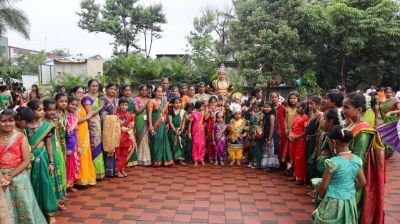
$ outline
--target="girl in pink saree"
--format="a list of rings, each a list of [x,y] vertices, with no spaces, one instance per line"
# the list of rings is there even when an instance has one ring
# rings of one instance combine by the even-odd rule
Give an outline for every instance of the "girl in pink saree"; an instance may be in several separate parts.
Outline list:
[[[205,104],[201,101],[197,101],[195,105],[195,111],[191,113],[190,119],[189,130],[189,136],[192,140],[192,157],[195,166],[200,162],[204,165],[205,165],[204,161],[205,151],[205,143],[204,122],[204,110]]]

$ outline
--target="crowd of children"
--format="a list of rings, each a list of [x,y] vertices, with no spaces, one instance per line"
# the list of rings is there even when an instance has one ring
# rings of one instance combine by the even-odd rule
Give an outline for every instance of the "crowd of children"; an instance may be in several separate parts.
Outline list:
[[[0,183],[6,193],[0,190],[0,206],[8,207],[9,212],[1,215],[2,223],[34,223],[44,223],[45,217],[54,224],[56,213],[67,209],[65,202],[78,186],[94,185],[106,176],[123,178],[127,176],[126,168],[134,166],[170,166],[178,163],[184,165],[192,163],[196,166],[205,164],[239,166],[245,161],[250,168],[274,172],[283,170],[289,180],[299,185],[313,184],[316,189],[308,194],[315,199],[318,206],[314,214],[314,223],[383,223],[383,194],[385,173],[384,146],[377,131],[363,119],[367,110],[366,96],[360,93],[346,94],[337,89],[329,90],[324,97],[312,95],[302,99],[297,92],[291,92],[287,97],[287,103],[283,103],[278,92],[273,92],[263,98],[261,89],[255,88],[248,98],[237,92],[231,96],[206,94],[206,86],[203,82],[195,86],[182,85],[168,88],[168,79],[162,79],[162,86],[140,85],[138,97],[132,97],[132,87],[128,85],[121,86],[111,83],[105,87],[105,94],[97,80],[89,80],[87,88],[77,86],[68,93],[59,93],[53,98],[38,99],[33,97],[27,104],[14,110],[4,109],[0,115]],[[400,113],[396,106],[386,117]]]

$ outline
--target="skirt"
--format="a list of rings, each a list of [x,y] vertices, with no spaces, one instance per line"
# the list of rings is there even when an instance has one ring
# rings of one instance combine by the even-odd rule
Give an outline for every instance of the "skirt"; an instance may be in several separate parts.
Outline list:
[[[108,115],[104,117],[103,124],[103,133],[102,137],[103,141],[104,159],[106,171],[106,176],[111,177],[116,176],[116,169],[115,150],[118,146],[119,147],[121,134],[120,125],[118,117],[115,115]]]
[[[28,172],[24,171],[18,175],[13,178],[11,183],[6,189],[5,193],[7,201],[9,205],[9,213],[14,221],[11,223],[26,224],[42,224],[47,222],[43,214],[38,205],[31,183]],[[14,169],[2,169],[1,172],[10,172]]]
[[[340,223],[351,224],[357,224],[358,222],[357,207],[355,198],[348,200],[341,200],[328,197],[325,197],[322,201],[318,207],[313,213],[314,220],[314,224],[336,224]]]
[[[3,224],[9,224],[13,223],[11,217],[8,204],[9,204],[6,198],[4,190],[0,186],[0,212],[1,210],[0,217],[0,223]]]
[[[263,147],[263,153],[260,166],[262,167],[260,168],[278,168],[280,167],[280,163],[278,154],[275,154],[274,145],[272,142],[271,145],[269,145],[265,144]]]

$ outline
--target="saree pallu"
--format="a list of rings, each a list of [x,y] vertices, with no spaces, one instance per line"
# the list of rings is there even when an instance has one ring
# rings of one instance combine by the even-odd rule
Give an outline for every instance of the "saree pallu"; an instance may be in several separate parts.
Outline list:
[[[101,123],[100,116],[97,114],[90,118],[88,123],[89,123],[90,144],[93,164],[95,169],[96,174],[96,178],[102,180],[105,176],[105,167],[103,153],[102,138]]]
[[[119,147],[121,134],[119,118],[115,115],[105,115],[103,119],[103,140],[104,158],[106,170],[106,176],[111,177],[116,176],[117,173],[116,168],[115,148]]]
[[[385,143],[390,145],[392,147],[385,147],[385,159],[389,158],[393,155],[394,151],[395,150],[399,152],[400,154],[400,122],[398,121],[394,121],[394,122],[383,124],[377,127],[377,131],[378,131],[381,137],[381,138]]]
[[[55,190],[56,196],[58,200],[63,200],[65,199],[66,187],[66,171],[64,155],[63,155],[61,147],[57,139],[56,129],[53,129],[52,134],[51,141],[52,139],[52,147],[54,156],[54,171],[53,175],[55,186]]]
[[[96,185],[96,175],[94,165],[92,159],[92,152],[90,146],[90,139],[89,134],[88,123],[89,122],[85,121],[78,124],[78,131],[77,135],[79,155],[80,155],[80,162],[78,179],[76,184],[81,185]],[[86,112],[81,105],[78,111],[79,113],[79,117],[83,118],[86,116]]]
[[[34,193],[35,193],[38,204],[44,214],[46,214],[49,216],[53,216],[56,214],[58,207],[55,185],[54,180],[48,169],[49,163],[49,159],[47,151],[45,147],[36,148],[32,149],[32,153],[34,157],[34,159],[31,164],[32,164],[31,173],[31,181]]]
[[[27,171],[23,171],[13,178],[10,184],[5,191],[5,196],[8,203],[8,210],[12,220],[10,223],[27,224],[43,224],[47,222],[43,214],[38,205],[31,183],[29,175]],[[11,169],[0,169],[0,172],[6,173],[11,172],[15,169],[13,168]],[[1,211],[2,215],[5,213]],[[4,191],[1,188],[0,191]],[[6,221],[5,224],[9,224]]]
[[[137,150],[138,164],[140,165],[147,166],[151,165],[151,156],[149,142],[148,124],[147,121],[147,110],[144,110],[144,111],[140,113],[135,116],[135,122],[137,146]]]
[[[356,192],[356,199],[360,223],[365,224],[379,224],[384,223],[384,196],[385,174],[384,146],[378,133],[365,122],[358,122],[360,123],[353,124],[348,127],[353,132],[353,139],[349,144],[350,150],[361,158],[363,162],[363,168],[367,182],[364,188]]]
[[[173,153],[173,157],[175,161],[182,161],[184,160],[183,155],[183,149],[184,145],[181,136],[177,136],[175,132],[174,132],[172,128],[170,128],[168,132],[168,137],[171,149]],[[178,114],[173,117],[172,122],[176,130],[180,130],[180,128],[182,124],[181,113],[181,109]]]
[[[151,141],[151,156],[152,162],[154,166],[159,166],[163,165],[166,166],[173,165],[174,163],[173,157],[168,138],[167,133],[165,119],[163,116],[168,108],[168,104],[163,100],[159,108],[153,111],[152,115],[152,119],[154,127],[156,133],[152,136]]]

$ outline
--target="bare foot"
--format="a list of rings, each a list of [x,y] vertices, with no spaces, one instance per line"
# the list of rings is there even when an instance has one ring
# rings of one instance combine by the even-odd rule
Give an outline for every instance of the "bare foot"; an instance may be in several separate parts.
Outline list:
[[[194,166],[198,166],[198,162],[196,160],[194,163]]]
[[[129,175],[124,171],[121,172],[125,178],[126,177]]]
[[[52,216],[50,217],[49,218],[49,224],[56,224],[56,218]]]
[[[235,164],[235,160],[232,160],[229,165],[232,166]]]
[[[218,165],[218,161],[215,161],[214,165],[217,166]]]
[[[120,172],[118,172],[117,175],[119,178],[123,178],[125,176]]]
[[[236,163],[239,167],[241,165],[240,160],[237,160]]]
[[[223,161],[220,161],[221,166],[224,166],[225,165]]]
[[[207,164],[203,161],[201,161],[201,163],[203,166]]]

